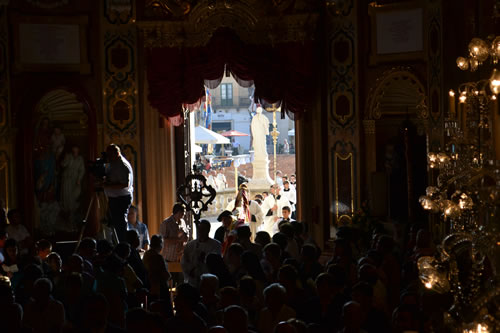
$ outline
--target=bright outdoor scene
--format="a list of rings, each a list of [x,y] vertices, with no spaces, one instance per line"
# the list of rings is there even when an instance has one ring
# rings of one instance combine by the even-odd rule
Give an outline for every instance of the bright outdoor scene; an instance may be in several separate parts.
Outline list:
[[[254,86],[247,88],[240,86],[233,76],[223,78],[219,86],[214,89],[206,88],[206,96],[199,108],[193,112],[190,119],[192,162],[207,179],[207,183],[216,189],[217,193],[215,203],[209,206],[209,211],[202,213],[202,218],[207,219],[212,223],[211,235],[221,223],[217,221],[218,214],[224,210],[234,210],[230,206],[237,195],[237,186],[247,182],[250,193],[250,199],[254,200],[271,193],[270,186],[276,183],[280,188],[280,193],[287,197],[291,205],[292,215],[296,217],[295,206],[296,202],[295,181],[295,130],[294,121],[285,114],[283,118],[279,105],[268,104],[262,105],[254,101]],[[263,222],[257,230],[265,230],[267,225]],[[284,193],[285,186],[282,182],[291,182]],[[290,187],[294,192],[288,195]],[[261,205],[264,200],[257,200]],[[277,217],[282,217],[281,211]]]

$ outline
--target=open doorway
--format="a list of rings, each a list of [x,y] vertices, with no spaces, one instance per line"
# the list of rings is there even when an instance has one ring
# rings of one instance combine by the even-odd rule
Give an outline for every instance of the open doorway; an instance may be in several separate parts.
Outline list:
[[[254,98],[255,86],[244,87],[238,84],[237,80],[230,75],[223,78],[218,86],[212,89],[206,88],[205,100],[201,102],[199,107],[192,112],[190,117],[191,127],[191,149],[193,157],[193,164],[203,171],[209,185],[215,188],[217,192],[215,203],[209,207],[209,211],[203,214],[203,218],[207,219],[212,223],[211,237],[220,224],[217,220],[218,215],[225,210],[231,210],[239,186],[243,183],[250,183],[250,200],[258,200],[264,210],[264,218],[268,213],[266,206],[262,206],[266,195],[271,195],[270,185],[277,184],[279,188],[279,196],[287,197],[292,215],[296,216],[297,197],[296,193],[295,122],[286,115],[282,116],[278,105],[255,102]],[[267,185],[251,186],[253,180],[260,176],[254,172],[254,139],[255,133],[252,132],[252,121],[256,115],[259,107],[263,110],[262,114],[267,120],[269,134],[263,138],[268,157],[267,172],[269,181]],[[220,135],[209,139],[205,136],[212,132]],[[276,214],[280,219],[283,215],[281,211]],[[254,229],[260,231],[263,227]]]

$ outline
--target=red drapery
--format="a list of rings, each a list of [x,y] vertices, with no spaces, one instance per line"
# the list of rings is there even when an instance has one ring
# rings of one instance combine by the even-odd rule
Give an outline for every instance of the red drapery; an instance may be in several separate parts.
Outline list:
[[[255,84],[255,98],[258,102],[263,100],[269,103],[281,102],[282,110],[286,111],[290,117],[298,116],[306,110],[311,96],[312,81],[314,77],[315,51],[315,45],[312,41],[279,43],[273,45],[246,45],[230,29],[219,29],[214,35],[207,45],[202,47],[165,48],[154,48],[149,51],[147,75],[149,83],[149,102],[164,116],[170,118],[178,116],[182,112],[182,104],[194,104],[204,96],[204,84],[213,89],[219,84],[223,77],[225,69],[231,72],[238,82],[244,86]]]

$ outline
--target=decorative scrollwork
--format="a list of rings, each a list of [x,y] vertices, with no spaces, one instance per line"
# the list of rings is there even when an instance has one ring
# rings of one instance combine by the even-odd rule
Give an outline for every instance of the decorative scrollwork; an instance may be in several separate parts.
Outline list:
[[[185,183],[180,186],[177,190],[177,194],[178,200],[186,206],[187,211],[192,212],[196,225],[200,221],[201,213],[208,210],[208,206],[213,202],[216,196],[216,190],[211,186],[206,184],[206,179],[203,175],[190,173],[185,179]]]
[[[428,102],[425,89],[421,82],[409,67],[397,67],[386,72],[379,78],[369,94],[365,119],[380,119],[382,115],[397,115],[406,114],[407,112],[415,114],[417,118],[425,120],[429,117]],[[407,101],[412,101],[411,106]]]
[[[254,0],[231,1],[227,0],[206,0],[195,3],[195,1],[156,0],[148,2],[146,9],[160,11],[164,14],[159,16],[163,20],[150,20],[142,19],[137,22],[138,29],[144,38],[145,47],[194,47],[206,45],[218,28],[229,28],[235,31],[242,41],[252,44],[273,44],[277,42],[303,41],[314,39],[319,14],[317,10],[309,8],[285,14],[280,10],[291,7],[294,1],[284,0],[274,2]],[[158,19],[158,15],[152,15],[146,18]],[[174,14],[173,4],[177,4],[178,8]],[[189,12],[181,11],[189,6]],[[166,17],[166,12],[171,13]],[[280,16],[276,17],[277,12]]]
[[[191,10],[191,6],[190,2],[186,1],[178,0],[149,0],[147,4],[146,3],[146,8],[151,11],[154,15],[162,17],[166,17],[170,16],[179,17],[187,15]]]

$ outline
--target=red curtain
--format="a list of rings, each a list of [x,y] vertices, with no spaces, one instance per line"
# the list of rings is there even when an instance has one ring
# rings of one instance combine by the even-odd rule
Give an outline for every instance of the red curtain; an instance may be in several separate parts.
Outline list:
[[[292,118],[299,115],[306,110],[311,96],[312,81],[314,77],[315,51],[315,45],[312,41],[279,43],[273,45],[246,45],[230,29],[220,29],[214,35],[207,45],[203,47],[165,48],[154,48],[149,51],[147,75],[149,83],[149,102],[164,116],[170,118],[178,116],[181,112],[183,104],[193,104],[205,95],[204,90],[204,83],[213,88],[218,85],[223,77],[225,69],[231,72],[237,81],[246,86],[255,84],[255,100],[271,103],[281,102],[282,107]]]

